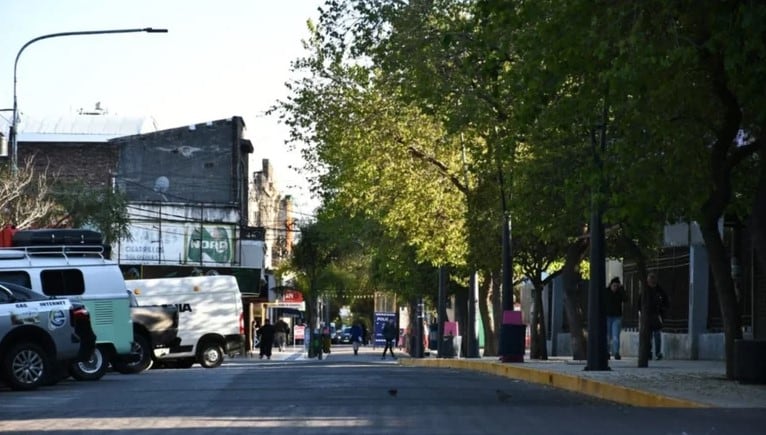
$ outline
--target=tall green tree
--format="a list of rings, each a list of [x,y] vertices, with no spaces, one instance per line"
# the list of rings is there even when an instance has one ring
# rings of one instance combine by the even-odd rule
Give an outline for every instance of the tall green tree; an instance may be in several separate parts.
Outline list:
[[[511,163],[516,139],[508,127],[509,110],[507,87],[502,86],[504,62],[493,57],[496,53],[486,53],[484,41],[471,40],[475,35],[474,22],[470,19],[472,2],[426,1],[409,2],[356,0],[348,2],[327,2],[328,6],[320,18],[323,47],[333,53],[349,53],[353,58],[370,60],[378,72],[377,78],[395,97],[441,123],[446,133],[461,140],[442,141],[442,147],[450,147],[454,155],[465,153],[462,169],[443,172],[452,175],[446,179],[459,187],[463,178],[469,179],[460,189],[469,208],[464,219],[476,227],[467,229],[476,239],[495,234],[493,243],[468,246],[469,260],[475,262],[472,268],[483,272],[481,304],[487,296],[499,311],[500,254],[501,241],[503,214],[507,214],[511,183],[506,170]],[[485,332],[493,333],[500,320],[499,312],[485,312],[482,317],[485,322]],[[487,213],[486,205],[494,206],[498,212]],[[470,210],[473,204],[483,206],[480,210]],[[483,218],[494,218],[494,221],[479,221]],[[494,199],[488,196],[494,190]],[[490,177],[480,180],[475,177]]]
[[[307,316],[312,329],[318,328],[321,318],[318,309],[318,303],[321,297],[331,289],[335,289],[338,280],[331,266],[337,255],[331,229],[324,227],[319,222],[305,223],[299,227],[300,233],[300,239],[293,247],[288,269],[293,276],[297,287],[301,289],[307,302]]]
[[[526,56],[520,74],[531,80],[546,106],[539,119],[549,126],[584,113],[574,125],[608,128],[607,154],[603,156],[612,187],[606,200],[608,221],[620,224],[632,238],[645,234],[641,246],[656,244],[652,222],[663,224],[681,217],[700,221],[725,324],[727,372],[731,377],[733,340],[741,335],[740,317],[728,259],[717,227],[724,214],[741,212],[752,200],[753,182],[737,176],[744,166],[751,169],[755,151],[761,147],[759,138],[764,114],[761,98],[753,98],[754,90],[763,80],[763,64],[751,61],[764,52],[763,6],[757,2],[671,3],[654,1],[633,3],[566,1],[515,2],[519,7],[512,12],[486,1],[487,9],[514,22],[521,31],[515,32]],[[599,122],[591,108],[607,104],[608,116]]]
[[[763,100],[757,96],[763,84],[764,7],[756,2],[721,2],[699,5],[653,1],[634,3],[576,0],[560,1],[418,1],[354,0],[345,2],[327,1],[312,41],[315,55],[298,64],[315,75],[292,86],[300,90],[288,110],[311,108],[289,120],[296,131],[303,127],[307,143],[333,144],[310,154],[326,194],[379,219],[386,227],[415,241],[420,259],[457,258],[483,272],[482,289],[494,289],[498,281],[499,237],[503,213],[510,213],[519,242],[541,237],[552,246],[565,246],[563,275],[569,291],[588,238],[580,232],[590,210],[588,197],[605,207],[604,221],[627,243],[611,244],[615,254],[635,253],[638,262],[660,244],[662,224],[693,218],[701,223],[726,327],[727,362],[732,362],[732,342],[741,334],[737,301],[717,224],[724,215],[750,216],[757,249],[763,252],[763,207],[757,207],[765,185],[746,173],[764,172],[756,153],[762,152]],[[384,178],[373,178],[385,166],[361,161],[369,152],[372,161],[381,162],[380,148],[397,163],[403,158],[397,143],[434,169],[464,196],[463,230],[465,249],[440,255],[444,240],[432,240],[432,233],[411,231],[409,222],[397,228],[394,209],[409,211],[411,195],[392,196]],[[541,196],[552,202],[535,202],[532,186],[551,161],[559,171],[550,171],[552,189]],[[399,113],[424,125],[419,130],[431,133],[425,141],[412,141],[416,123],[394,122]],[[525,201],[547,211],[532,218],[525,207]],[[374,143],[376,147],[344,149],[337,144]],[[576,321],[578,308],[566,306],[570,321]],[[438,196],[439,190],[421,189],[427,197]],[[465,149],[466,159],[456,158]]]

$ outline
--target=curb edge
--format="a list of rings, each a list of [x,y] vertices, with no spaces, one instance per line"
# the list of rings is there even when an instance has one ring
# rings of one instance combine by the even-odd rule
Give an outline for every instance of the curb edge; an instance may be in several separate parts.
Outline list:
[[[549,386],[631,406],[644,407],[695,408],[710,408],[711,405],[684,399],[676,398],[636,389],[571,375],[519,366],[511,363],[506,363],[459,359],[428,359],[400,358],[400,364],[404,366],[421,367],[434,367],[470,370]]]

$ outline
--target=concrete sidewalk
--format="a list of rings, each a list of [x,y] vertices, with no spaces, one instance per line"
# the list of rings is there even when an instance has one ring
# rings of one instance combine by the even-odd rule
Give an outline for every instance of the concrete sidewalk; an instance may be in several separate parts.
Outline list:
[[[442,359],[431,357],[420,359],[406,357],[399,360],[402,365],[411,366],[440,367],[478,371],[551,386],[629,405],[651,407],[685,407],[766,408],[766,385],[755,385],[743,384],[725,379],[725,362],[719,361],[662,360],[650,361],[648,368],[638,368],[636,357],[609,361],[610,371],[584,371],[586,361],[575,361],[570,357],[553,357],[546,361],[524,359],[524,363],[500,363],[497,358],[455,359]]]

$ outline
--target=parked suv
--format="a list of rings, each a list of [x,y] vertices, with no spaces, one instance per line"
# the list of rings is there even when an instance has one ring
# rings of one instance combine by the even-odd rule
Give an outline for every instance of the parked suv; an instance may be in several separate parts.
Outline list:
[[[14,390],[31,390],[43,385],[57,381],[58,368],[75,363],[93,353],[96,346],[96,338],[91,327],[89,314],[84,305],[72,302],[64,298],[51,298],[40,295],[24,287],[9,283],[0,283],[0,378]]]

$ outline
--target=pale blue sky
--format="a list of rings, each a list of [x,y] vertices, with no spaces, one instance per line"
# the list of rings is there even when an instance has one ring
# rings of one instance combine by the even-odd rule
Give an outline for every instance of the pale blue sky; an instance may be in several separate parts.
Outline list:
[[[97,101],[112,114],[131,116],[153,116],[163,129],[239,115],[245,119],[248,137],[256,147],[250,169],[259,170],[263,158],[269,158],[276,169],[278,185],[284,194],[293,194],[301,211],[310,211],[317,204],[309,195],[304,178],[288,168],[299,158],[297,153],[288,153],[284,144],[288,129],[279,125],[275,117],[264,117],[263,112],[277,100],[286,96],[284,84],[290,77],[290,62],[304,53],[301,42],[308,37],[307,19],[316,20],[321,0],[0,0],[0,109],[11,108],[13,101],[13,63],[17,52],[27,41],[42,35],[61,32],[152,27],[169,29],[167,34],[132,33],[107,35],[57,37],[36,42],[26,48],[20,58],[17,71],[17,91],[19,111],[34,117],[72,114],[81,108],[92,109]],[[10,118],[11,112],[1,112],[1,116]]]

